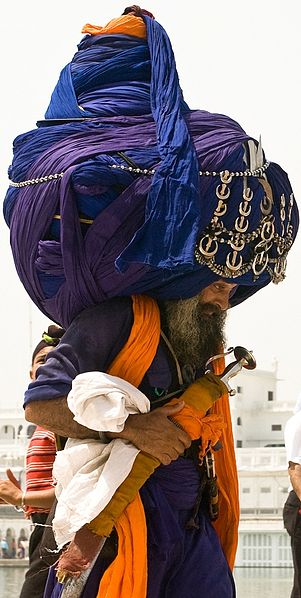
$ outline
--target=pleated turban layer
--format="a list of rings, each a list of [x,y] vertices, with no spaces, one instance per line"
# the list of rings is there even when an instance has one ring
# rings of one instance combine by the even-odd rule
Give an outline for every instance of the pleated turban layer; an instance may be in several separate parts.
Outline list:
[[[267,162],[259,145],[237,123],[227,116],[200,111],[190,111],[182,96],[170,41],[164,29],[152,18],[125,15],[126,33],[106,28],[100,33],[97,28],[82,40],[73,59],[62,71],[45,116],[36,129],[17,137],[14,143],[14,159],[9,171],[11,183],[4,202],[4,216],[11,230],[11,245],[18,274],[30,297],[46,315],[66,327],[83,308],[117,295],[144,293],[159,299],[191,297],[220,277],[239,284],[231,300],[236,305],[270,282],[279,282],[284,278],[287,254],[298,230],[298,210],[287,175],[277,164]],[[132,22],[136,27],[134,34],[129,26]],[[136,34],[143,28],[146,36]]]

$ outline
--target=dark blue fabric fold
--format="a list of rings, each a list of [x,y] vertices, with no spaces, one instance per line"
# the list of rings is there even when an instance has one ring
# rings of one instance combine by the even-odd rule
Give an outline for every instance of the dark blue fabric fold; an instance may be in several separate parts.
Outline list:
[[[165,30],[154,20],[146,17],[147,35],[151,59],[152,71],[150,97],[153,117],[156,124],[157,145],[160,158],[160,163],[153,178],[152,184],[147,201],[144,224],[137,232],[130,244],[117,261],[117,265],[121,270],[125,269],[126,262],[142,262],[159,268],[172,268],[180,264],[189,266],[194,263],[194,246],[200,226],[200,214],[198,161],[195,149],[184,118],[181,102],[182,96],[172,48]],[[152,250],[146,253],[144,248],[152,245]],[[154,238],[160,239],[160,243],[153,243]]]

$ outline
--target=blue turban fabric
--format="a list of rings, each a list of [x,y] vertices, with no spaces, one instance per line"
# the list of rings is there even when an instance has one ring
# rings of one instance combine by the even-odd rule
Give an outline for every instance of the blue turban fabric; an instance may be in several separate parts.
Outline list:
[[[198,171],[244,171],[250,166],[246,156],[246,145],[251,139],[236,122],[227,116],[201,111],[190,111],[183,98],[170,41],[165,31],[156,21],[146,16],[147,40],[125,35],[89,35],[82,40],[73,59],[62,71],[43,120],[37,128],[15,138],[13,162],[9,169],[9,178],[16,183],[56,175],[53,179],[19,187],[10,186],[4,202],[4,217],[11,230],[11,245],[18,274],[29,295],[42,312],[65,328],[82,309],[114,296],[143,292],[159,299],[191,297],[221,276],[209,263],[196,261],[196,245],[209,227],[218,204],[216,176],[200,176]],[[282,237],[289,231],[291,245],[298,230],[298,213],[291,187],[287,176],[277,164],[271,164],[265,174],[273,194],[272,217],[275,233]],[[266,267],[258,277],[250,269],[235,279],[229,270],[223,277],[239,285],[231,300],[233,305],[239,303],[271,281],[271,271]],[[255,231],[260,225],[265,191],[258,177],[249,176],[248,185],[253,194],[251,214],[248,218],[248,231]],[[231,181],[231,193],[223,223],[226,229],[233,227],[244,191],[244,176]],[[226,262],[230,243],[219,244],[218,262]],[[252,239],[240,253],[248,261],[253,250]],[[268,249],[277,260],[277,246]]]

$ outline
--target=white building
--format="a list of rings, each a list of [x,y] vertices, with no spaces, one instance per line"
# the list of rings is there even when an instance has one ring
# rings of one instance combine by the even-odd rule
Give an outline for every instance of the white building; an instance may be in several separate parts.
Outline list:
[[[237,394],[230,399],[239,478],[239,488],[241,515],[239,530],[239,543],[236,562],[236,566],[274,566],[291,567],[292,563],[289,537],[283,526],[282,515],[283,506],[289,491],[289,480],[287,472],[287,461],[284,443],[284,429],[286,422],[292,414],[294,402],[284,403],[277,400],[277,368],[272,371],[255,370],[251,371],[243,370],[235,379]]]
[[[233,422],[233,429],[235,440],[236,448],[261,447],[275,447],[284,446],[284,437],[283,433],[286,422],[291,415],[294,407],[294,402],[284,403],[277,400],[277,370],[270,371],[258,370],[249,371],[244,369],[235,379],[236,395],[230,399]]]

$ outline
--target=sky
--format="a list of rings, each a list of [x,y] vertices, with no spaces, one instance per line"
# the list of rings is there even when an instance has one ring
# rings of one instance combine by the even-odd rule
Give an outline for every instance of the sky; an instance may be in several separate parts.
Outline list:
[[[173,46],[181,85],[185,99],[191,108],[226,114],[237,120],[248,133],[256,138],[261,135],[266,158],[280,164],[288,173],[299,207],[301,195],[301,125],[300,116],[301,94],[300,68],[301,40],[299,28],[299,0],[255,0],[248,4],[237,0],[203,2],[190,0],[182,1],[145,0],[144,7],[152,12],[168,32]],[[33,0],[15,0],[2,6],[0,29],[2,89],[0,96],[1,107],[0,184],[3,199],[8,185],[7,170],[12,158],[12,142],[17,135],[35,127],[36,120],[42,119],[61,69],[72,57],[81,38],[81,28],[86,22],[102,25],[122,13],[128,3],[118,0],[90,1],[75,3],[54,0],[46,4]],[[277,366],[279,400],[293,402],[301,390],[299,378],[299,341],[301,329],[300,302],[301,287],[300,276],[301,238],[300,234],[288,256],[287,279],[277,286],[272,284],[229,312],[227,328],[228,345],[243,345],[254,351],[259,369],[270,369]],[[24,390],[27,386],[31,352],[49,322],[29,300],[16,274],[9,243],[9,230],[0,216],[0,314],[1,319],[0,378],[0,410],[22,406]]]

